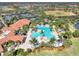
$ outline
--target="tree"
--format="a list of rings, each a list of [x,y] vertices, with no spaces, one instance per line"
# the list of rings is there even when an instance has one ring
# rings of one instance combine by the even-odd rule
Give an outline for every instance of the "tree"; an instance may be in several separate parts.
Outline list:
[[[28,31],[29,27],[28,25],[24,25],[20,30],[20,32],[21,34],[26,35],[27,31]]]
[[[10,40],[9,42],[8,40],[8,46],[14,45],[16,43]]]
[[[27,31],[28,31],[29,27],[28,25],[25,25],[20,28],[21,29],[15,30],[15,34],[18,35],[18,34],[25,35],[26,35]]]
[[[15,50],[13,49],[10,51],[8,51],[4,52],[4,56],[14,56],[14,54]]]
[[[36,47],[39,43],[37,39],[33,38],[34,39],[30,40],[30,43],[33,44],[34,47]]]
[[[62,33],[62,35],[65,39],[70,38],[72,37],[72,33],[69,31],[64,32],[66,33]]]
[[[27,50],[27,53],[31,53],[32,51],[29,47]]]
[[[38,47],[42,47],[47,46],[45,42],[41,42],[40,46]]]
[[[0,17],[1,22],[3,23],[6,28],[7,26],[7,25],[3,19],[4,18]]]
[[[8,26],[12,23],[8,20],[6,20],[4,21],[7,26],[10,27]]]
[[[24,49],[20,49],[22,48],[18,49],[14,52],[14,55],[18,56],[22,56],[24,52]]]
[[[31,41],[30,39],[30,43],[34,44],[34,45],[38,43],[38,42],[34,37]]]
[[[70,47],[71,44],[72,46],[72,41],[68,39],[67,39],[65,40],[64,41],[64,45],[63,43],[64,47]]]
[[[24,51],[22,56],[25,56],[29,54],[27,51],[25,53]]]
[[[51,38],[49,42],[51,44],[53,44],[56,39],[55,38]]]
[[[75,37],[79,37],[79,30],[75,30],[75,32],[73,32],[73,36]]]
[[[1,45],[3,46],[6,51],[8,47],[11,47],[9,46],[16,44],[14,42],[10,40],[11,41],[6,42],[3,44]]]
[[[18,17],[14,16],[11,21],[10,23],[12,24],[16,22],[17,22],[17,18]]]
[[[7,46],[8,48],[7,43],[6,41],[4,44],[1,45],[3,46],[4,50],[7,50]]]
[[[26,33],[29,28],[29,26],[28,25],[24,25],[22,28]]]
[[[29,53],[33,51],[29,49],[26,51],[23,50],[25,49],[20,49],[22,48],[18,49],[17,50],[13,49],[10,51],[8,51],[4,52],[4,56],[25,56],[29,54]]]

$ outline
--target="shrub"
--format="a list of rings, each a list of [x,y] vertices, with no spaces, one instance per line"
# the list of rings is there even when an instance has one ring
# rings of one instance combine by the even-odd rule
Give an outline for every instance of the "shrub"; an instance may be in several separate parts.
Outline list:
[[[14,52],[14,55],[21,56],[23,55],[24,51],[24,49],[20,49],[22,48],[18,49]]]
[[[53,44],[56,39],[55,38],[51,38],[49,42],[49,43]]]
[[[45,42],[41,42],[40,47],[42,47],[46,46],[46,43]]]
[[[71,44],[72,46],[72,41],[68,39],[64,40],[64,47],[70,47]]]
[[[29,47],[27,50],[28,53],[31,53],[32,51]]]
[[[13,49],[10,51],[6,51],[4,52],[4,56],[14,56],[14,54],[15,50]]]
[[[34,39],[30,40],[30,43],[33,44],[38,43],[37,39],[33,38]]]
[[[7,50],[7,48],[15,44],[14,42],[10,40],[11,41],[6,42],[3,44],[2,45],[5,50]]]
[[[73,32],[73,36],[75,37],[79,37],[79,30],[75,30],[75,32]]]
[[[72,37],[72,33],[70,31],[66,31],[68,32],[62,33],[62,35],[65,39],[70,38]]]

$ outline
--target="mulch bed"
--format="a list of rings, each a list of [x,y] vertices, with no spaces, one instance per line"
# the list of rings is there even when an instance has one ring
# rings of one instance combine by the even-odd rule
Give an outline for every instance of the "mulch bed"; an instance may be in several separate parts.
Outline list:
[[[62,46],[60,47],[40,47],[33,49],[33,52],[40,52],[42,50],[54,50],[61,51],[66,47]]]

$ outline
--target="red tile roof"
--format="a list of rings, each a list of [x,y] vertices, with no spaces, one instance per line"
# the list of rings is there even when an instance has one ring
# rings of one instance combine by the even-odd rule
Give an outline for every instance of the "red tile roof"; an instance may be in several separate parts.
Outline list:
[[[17,23],[11,24],[9,27],[5,27],[1,30],[4,31],[9,30],[13,30],[13,31],[18,29],[24,25],[27,25],[25,24],[29,25],[30,21],[31,20],[24,19],[22,19],[16,22]]]
[[[14,42],[18,41],[22,41],[22,40],[24,36],[18,35],[14,36],[8,36],[4,38],[0,39],[0,44],[2,44],[9,41],[10,40],[14,41]]]
[[[15,23],[11,25],[9,26],[11,27],[7,27],[1,30],[7,31],[8,30],[12,32],[8,33],[8,35],[4,38],[0,39],[0,53],[1,51],[2,53],[3,49],[1,45],[2,44],[9,41],[10,40],[14,41],[15,42],[19,40],[19,41],[23,41],[22,40],[24,36],[20,35],[16,35],[15,36],[14,31],[18,29],[24,25],[27,25],[25,24],[29,25],[30,21],[31,20],[23,19],[20,20]]]
[[[26,24],[28,24],[29,26],[30,20],[24,19],[22,19],[20,20],[15,23],[11,25],[10,25],[9,29],[12,30],[16,30]]]
[[[11,40],[15,42],[20,41],[22,41],[23,37],[23,36],[18,35],[16,36],[8,36],[4,38],[0,39],[0,52],[4,51],[1,45],[6,42],[10,41]]]
[[[9,37],[8,36],[8,40],[11,40],[15,42],[18,41],[22,41],[22,40],[24,36],[18,35]]]

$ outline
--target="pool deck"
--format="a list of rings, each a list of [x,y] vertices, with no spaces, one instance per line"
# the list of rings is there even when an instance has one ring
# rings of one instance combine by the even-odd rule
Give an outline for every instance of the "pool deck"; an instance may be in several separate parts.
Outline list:
[[[33,38],[31,37],[32,33],[32,28],[29,28],[28,33],[27,31],[27,36],[25,37],[27,37],[24,43],[16,47],[16,49],[21,48],[25,50],[25,52],[28,48],[32,49],[36,48],[31,44],[30,44],[29,40],[30,40]],[[45,38],[44,36],[44,40],[40,38],[42,37],[37,37],[39,38],[35,38],[38,39],[39,43],[44,42],[42,41],[46,42],[50,41],[46,39]],[[58,33],[55,29],[54,27],[52,33],[56,35],[57,37]]]

